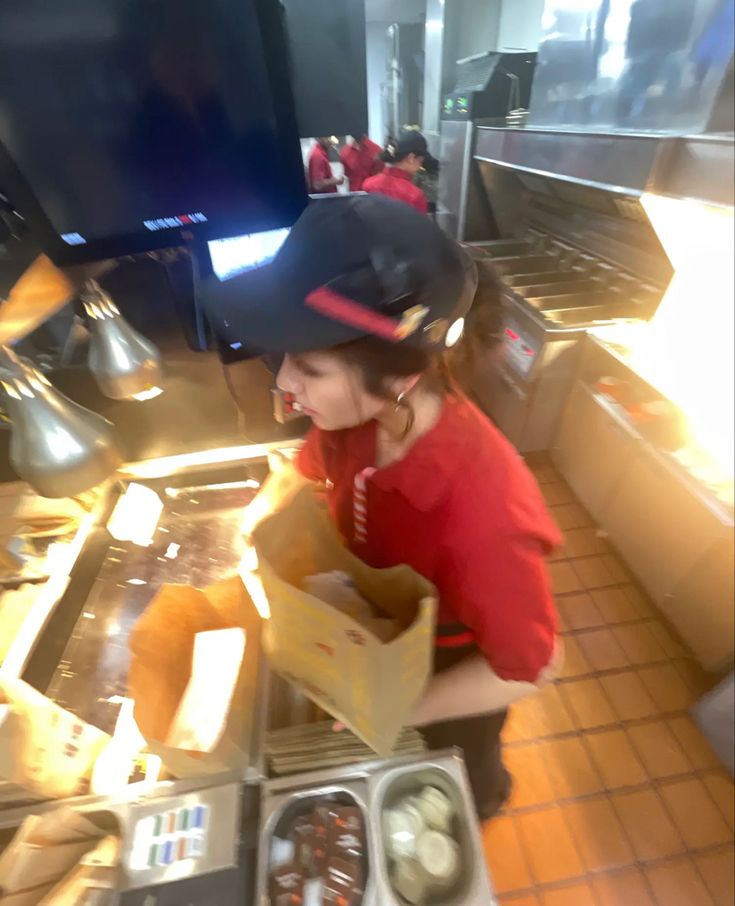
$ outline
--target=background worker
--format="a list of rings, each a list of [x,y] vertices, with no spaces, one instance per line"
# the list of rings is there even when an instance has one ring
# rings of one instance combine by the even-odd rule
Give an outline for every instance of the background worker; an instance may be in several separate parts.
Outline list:
[[[414,182],[415,177],[430,157],[426,140],[422,134],[415,130],[406,129],[401,131],[397,140],[388,144],[381,158],[386,165],[384,170],[364,181],[363,190],[369,193],[378,193],[403,202],[410,205],[422,214],[428,214],[428,202],[425,194]]]
[[[345,175],[349,182],[349,191],[358,191],[362,190],[364,182],[367,178],[380,172],[384,166],[380,158],[382,150],[378,144],[370,140],[366,134],[344,145],[340,152],[340,158],[344,167]]]
[[[333,174],[329,156],[329,152],[332,147],[331,139],[327,137],[318,137],[309,153],[307,171],[308,169],[308,186],[310,194],[318,194],[337,193],[337,187],[344,182],[344,178]]]

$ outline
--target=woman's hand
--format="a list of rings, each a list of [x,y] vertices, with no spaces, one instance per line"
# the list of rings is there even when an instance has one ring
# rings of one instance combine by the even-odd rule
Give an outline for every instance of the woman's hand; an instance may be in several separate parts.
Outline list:
[[[270,607],[258,571],[258,557],[252,542],[252,535],[259,524],[269,516],[283,508],[308,481],[296,469],[291,461],[281,453],[274,451],[268,454],[269,474],[257,495],[245,509],[241,521],[241,529],[245,543],[245,550],[239,566],[239,575],[261,618],[267,620],[270,616]]]
[[[245,539],[249,542],[256,528],[264,519],[280,510],[290,502],[299,490],[309,482],[296,469],[293,463],[280,452],[274,451],[268,454],[269,474],[257,495],[245,509],[241,521],[241,531]]]

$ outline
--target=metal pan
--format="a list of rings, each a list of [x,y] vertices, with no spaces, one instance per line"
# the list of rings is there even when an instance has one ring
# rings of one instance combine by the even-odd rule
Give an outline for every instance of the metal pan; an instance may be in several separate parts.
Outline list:
[[[557,296],[569,294],[596,293],[605,289],[598,281],[586,279],[579,279],[566,282],[546,282],[515,288],[516,293],[524,298],[540,298],[546,296]]]
[[[566,270],[554,270],[542,272],[540,278],[537,272],[511,275],[511,274],[505,276],[503,281],[508,287],[516,289],[534,285],[542,282],[546,284],[588,280],[589,276],[587,272],[574,268]]]
[[[493,906],[494,901],[477,832],[477,823],[470,797],[468,784],[462,760],[448,753],[443,753],[432,759],[427,759],[418,764],[398,766],[371,777],[371,816],[377,837],[379,856],[373,868],[379,877],[380,885],[392,898],[381,901],[381,906],[406,906],[405,901],[393,890],[383,834],[382,817],[384,810],[393,806],[403,797],[416,793],[426,785],[436,786],[451,800],[456,817],[453,834],[458,841],[464,861],[462,876],[453,890],[438,896],[427,898],[421,906]]]
[[[620,306],[604,305],[598,306],[586,306],[556,310],[547,310],[543,312],[544,318],[555,326],[569,328],[579,328],[597,323],[608,322],[614,319],[633,317],[629,311],[621,311]]]
[[[294,817],[307,812],[319,802],[330,802],[359,807],[362,813],[366,840],[364,866],[366,883],[361,906],[377,906],[383,902],[382,896],[376,889],[373,867],[376,858],[367,797],[367,785],[364,778],[356,778],[352,780],[337,780],[333,783],[326,782],[316,786],[285,789],[287,782],[295,778],[285,778],[272,786],[266,784],[261,807],[261,824],[258,853],[256,906],[270,906],[268,888],[271,842],[274,836],[284,835],[284,829]],[[299,780],[304,782],[303,774]]]
[[[542,274],[546,271],[556,271],[559,267],[559,259],[553,255],[533,255],[502,257],[494,258],[491,263],[492,268],[500,275],[535,274]]]
[[[534,297],[527,297],[525,301],[535,309],[542,312],[557,311],[568,309],[581,309],[585,307],[597,307],[605,305],[613,305],[618,301],[609,292],[603,291],[598,292],[572,293]]]

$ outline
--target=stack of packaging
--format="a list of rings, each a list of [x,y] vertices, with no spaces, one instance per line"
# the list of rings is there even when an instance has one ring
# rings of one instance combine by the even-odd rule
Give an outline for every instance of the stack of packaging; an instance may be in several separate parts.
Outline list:
[[[3,906],[101,906],[112,901],[117,888],[120,856],[120,836],[109,815],[100,814],[85,816],[68,807],[61,807],[41,816],[33,815],[25,820],[0,858],[0,886]]]

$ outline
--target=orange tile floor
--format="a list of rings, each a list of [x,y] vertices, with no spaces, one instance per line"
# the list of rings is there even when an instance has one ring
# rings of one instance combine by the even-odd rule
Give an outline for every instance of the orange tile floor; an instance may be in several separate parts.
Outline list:
[[[484,851],[501,906],[732,906],[735,902],[734,789],[732,780],[691,718],[687,709],[717,680],[704,673],[639,588],[550,464],[538,460],[529,462],[566,540],[550,565],[566,650],[566,664],[557,682],[512,708],[504,735],[506,763],[514,778],[513,796],[501,814],[483,826]]]

